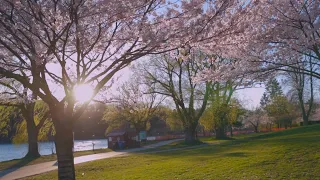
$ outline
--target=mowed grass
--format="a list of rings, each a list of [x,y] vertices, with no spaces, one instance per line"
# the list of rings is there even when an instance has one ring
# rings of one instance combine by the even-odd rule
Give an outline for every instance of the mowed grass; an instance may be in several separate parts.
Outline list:
[[[56,155],[46,155],[36,158],[30,158],[28,157],[20,159],[16,159],[8,161],[0,162],[0,171],[7,169],[14,168],[22,167],[23,166],[36,164],[46,162],[53,161],[57,160],[57,159]],[[113,150],[109,149],[96,149],[95,151],[91,150],[85,151],[74,152],[74,157],[82,156],[87,155],[101,153],[109,152]]]
[[[237,137],[235,140],[224,141],[219,144],[193,149],[151,154],[136,154],[129,156],[108,159],[95,161],[82,164],[76,166],[76,173],[77,179],[113,179],[117,180],[126,179],[153,179],[157,180],[172,179],[192,180],[199,179],[203,180],[222,179],[309,179],[320,179],[320,125],[297,128],[284,131],[264,134],[255,134]],[[28,179],[57,179],[57,171],[27,178]],[[206,141],[211,141],[207,137]]]

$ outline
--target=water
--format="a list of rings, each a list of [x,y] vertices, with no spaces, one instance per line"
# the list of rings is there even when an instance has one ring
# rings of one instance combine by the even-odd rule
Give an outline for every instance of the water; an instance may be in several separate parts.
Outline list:
[[[28,148],[28,144],[0,144],[0,162],[9,160],[22,158],[27,154]],[[108,148],[108,146],[107,139],[97,139],[95,140],[75,140],[74,145],[74,151],[79,151],[92,150],[93,146],[92,143],[96,144],[95,145],[94,148],[97,149]],[[48,155],[52,154],[52,150],[55,154],[55,147],[54,142],[39,142],[39,150],[41,155]]]

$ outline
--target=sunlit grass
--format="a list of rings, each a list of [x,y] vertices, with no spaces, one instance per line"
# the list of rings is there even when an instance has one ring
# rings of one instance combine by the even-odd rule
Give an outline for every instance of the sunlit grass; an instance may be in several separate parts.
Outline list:
[[[183,150],[152,154],[135,154],[131,156],[120,157],[90,162],[82,164],[76,166],[76,173],[77,179],[157,179],[161,180],[166,179],[256,179],[320,179],[320,125],[293,129],[280,132],[261,134],[255,134],[238,137],[234,140],[224,141],[219,144],[193,149]],[[57,179],[57,171],[28,178],[29,179]]]

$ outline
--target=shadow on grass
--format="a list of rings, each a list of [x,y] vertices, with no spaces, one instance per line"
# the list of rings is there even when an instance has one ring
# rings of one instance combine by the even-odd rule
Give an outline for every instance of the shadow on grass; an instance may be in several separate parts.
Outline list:
[[[209,143],[207,144],[200,141],[196,143],[191,144],[187,144],[182,141],[167,145],[168,146],[161,147],[155,151],[154,156],[169,157],[173,157],[178,158],[181,156],[189,156],[191,161],[192,157],[195,156],[200,157],[198,160],[202,161],[211,156],[213,156],[219,153],[223,156],[230,157],[248,157],[248,153],[240,152],[233,150],[238,150],[243,146],[254,149],[256,145],[259,146],[263,143],[266,143],[270,146],[288,146],[297,145],[301,146],[310,142],[314,142],[318,138],[317,134],[320,129],[320,125],[314,125],[312,126],[294,128],[282,131],[266,133],[253,134],[248,136],[242,137],[228,138],[223,140],[228,140],[226,141],[219,142],[215,144]],[[267,142],[261,142],[261,140],[267,140]],[[216,140],[213,137],[212,140]]]
[[[318,132],[320,128],[320,125],[311,125],[307,126],[294,128],[291,129],[291,128],[281,131],[265,133],[257,135],[252,137],[248,137],[248,139],[264,139],[276,137],[280,137],[294,135],[296,136],[300,134],[310,133],[314,132]]]
[[[231,137],[225,137],[221,138],[213,138],[213,140],[235,140],[235,138]]]
[[[5,175],[10,173],[22,167],[39,158],[41,157],[25,157],[23,158],[18,160],[19,161],[15,163],[0,171],[0,177],[5,176]],[[16,160],[12,160],[15,161],[16,161]]]
[[[247,157],[247,154],[243,152],[232,152],[230,153],[224,153],[223,156],[230,157]]]

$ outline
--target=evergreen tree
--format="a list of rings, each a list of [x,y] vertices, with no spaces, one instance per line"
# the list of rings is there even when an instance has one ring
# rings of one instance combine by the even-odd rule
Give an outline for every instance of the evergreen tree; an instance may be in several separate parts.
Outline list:
[[[282,96],[283,94],[283,92],[281,88],[280,83],[276,80],[278,79],[272,78],[274,79],[269,80],[266,86],[266,90],[267,94],[268,95],[270,100],[271,100],[276,97],[278,96]]]
[[[265,108],[269,102],[269,97],[267,93],[268,92],[264,92],[262,98],[261,96],[260,104],[263,109],[265,109]]]
[[[260,101],[260,104],[262,108],[266,108],[267,105],[270,104],[273,99],[280,96],[283,96],[283,91],[282,91],[280,83],[276,80],[278,79],[272,78],[274,79],[271,79],[267,82],[265,90],[266,90],[263,95]]]

